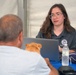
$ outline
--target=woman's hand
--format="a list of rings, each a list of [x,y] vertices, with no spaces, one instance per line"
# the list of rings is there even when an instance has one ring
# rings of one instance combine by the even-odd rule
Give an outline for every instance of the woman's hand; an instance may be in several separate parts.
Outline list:
[[[62,48],[59,46],[58,45],[59,49],[59,52],[62,52]]]
[[[62,49],[59,45],[58,48],[59,46],[59,52],[62,53]],[[71,53],[75,52],[75,50],[69,50],[69,53]]]

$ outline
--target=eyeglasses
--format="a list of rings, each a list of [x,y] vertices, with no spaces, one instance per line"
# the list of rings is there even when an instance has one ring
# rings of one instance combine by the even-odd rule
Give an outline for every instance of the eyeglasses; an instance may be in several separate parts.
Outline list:
[[[53,13],[50,15],[49,16],[50,19],[54,17],[59,17],[63,14],[60,12],[55,13],[57,14],[53,14]]]

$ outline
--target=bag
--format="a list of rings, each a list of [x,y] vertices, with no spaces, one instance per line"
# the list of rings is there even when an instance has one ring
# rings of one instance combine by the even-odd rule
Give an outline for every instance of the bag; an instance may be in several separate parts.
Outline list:
[[[72,52],[74,53],[70,53],[69,57],[70,63],[72,63],[76,64],[76,52]]]

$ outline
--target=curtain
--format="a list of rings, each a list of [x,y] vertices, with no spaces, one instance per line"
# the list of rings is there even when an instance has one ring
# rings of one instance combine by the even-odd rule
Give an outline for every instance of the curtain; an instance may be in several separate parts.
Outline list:
[[[6,14],[16,14],[17,16],[17,0],[0,0],[0,17],[1,17]]]

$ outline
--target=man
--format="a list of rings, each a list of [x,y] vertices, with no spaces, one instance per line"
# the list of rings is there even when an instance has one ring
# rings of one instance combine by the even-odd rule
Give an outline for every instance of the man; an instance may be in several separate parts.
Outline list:
[[[58,73],[56,69],[51,65],[48,59],[47,59],[44,60],[39,54],[32,52],[27,51],[20,49],[22,44],[23,38],[23,27],[21,19],[17,16],[15,15],[10,14],[3,16],[0,20],[0,75],[58,75]],[[46,60],[46,63],[45,61]]]

